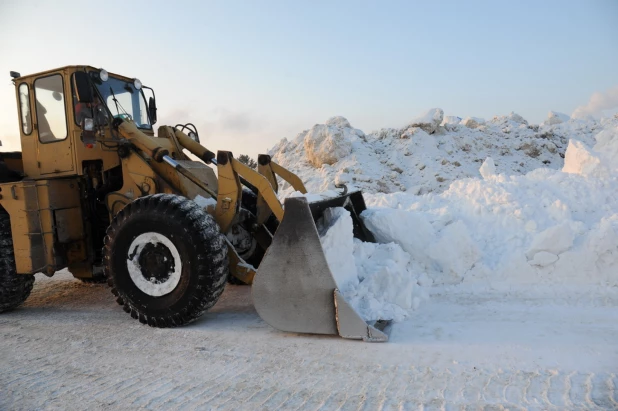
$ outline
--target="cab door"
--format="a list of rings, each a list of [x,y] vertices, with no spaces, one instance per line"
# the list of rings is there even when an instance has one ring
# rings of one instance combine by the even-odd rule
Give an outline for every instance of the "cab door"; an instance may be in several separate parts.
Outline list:
[[[72,147],[68,129],[67,114],[69,97],[68,88],[64,81],[62,74],[56,73],[36,78],[33,83],[36,119],[35,136],[37,140],[37,161],[40,175],[63,173],[68,174],[74,170]]]

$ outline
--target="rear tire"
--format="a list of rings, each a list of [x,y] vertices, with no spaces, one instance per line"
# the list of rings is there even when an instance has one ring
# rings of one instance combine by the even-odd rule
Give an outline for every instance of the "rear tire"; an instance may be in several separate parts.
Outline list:
[[[107,232],[103,254],[105,275],[119,304],[134,318],[153,327],[174,327],[192,322],[215,304],[223,291],[229,269],[226,241],[214,219],[194,202],[183,197],[166,194],[158,194],[140,198],[129,204],[115,216]]]
[[[32,290],[35,278],[34,275],[25,275],[16,273],[16,269],[11,229],[9,214],[0,209],[0,313],[12,310],[22,304],[28,297]]]

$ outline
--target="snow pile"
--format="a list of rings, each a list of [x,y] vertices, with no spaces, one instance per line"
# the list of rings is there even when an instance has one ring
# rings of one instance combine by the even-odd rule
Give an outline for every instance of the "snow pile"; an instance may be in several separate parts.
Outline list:
[[[323,217],[318,223],[318,229],[327,261],[339,289],[347,300],[365,320],[392,319],[398,322],[406,318],[419,305],[422,295],[410,266],[410,257],[397,243],[383,244],[365,243],[353,237],[353,223],[349,212],[343,208],[332,208],[325,210]]]
[[[497,116],[488,121],[471,117],[457,122],[458,117],[449,116],[445,117],[441,109],[432,109],[401,129],[384,129],[368,134],[354,128],[342,117],[336,117],[301,133],[293,140],[282,139],[270,152],[274,161],[298,174],[310,192],[321,192],[335,189],[335,185],[341,183],[359,188],[368,193],[390,193],[400,191],[416,194],[445,191],[455,180],[470,177],[480,177],[479,167],[487,157],[492,157],[497,173],[505,175],[520,175],[542,167],[560,170],[564,164],[563,158],[570,139],[576,139],[588,145],[594,144],[594,135],[603,129],[609,120],[596,121],[568,120],[557,113],[550,114],[548,121],[540,125],[532,125],[516,113],[505,116]],[[289,195],[292,189],[284,184],[282,194]]]
[[[539,169],[522,176],[508,176],[496,173],[491,158],[481,166],[482,179],[473,178],[456,181],[444,193],[421,196],[412,196],[402,193],[366,196],[370,207],[361,216],[379,242],[395,242],[413,257],[412,265],[421,285],[456,286],[454,290],[512,291],[519,286],[532,286],[542,292],[556,292],[562,287],[583,290],[587,287],[609,291],[618,291],[618,134],[618,126],[613,126],[598,134],[594,149],[578,141],[571,141],[567,149],[564,170]]]
[[[475,129],[455,124],[457,132],[445,130],[453,123],[447,123],[431,135],[419,127],[410,127],[400,134],[389,131],[380,137],[347,131],[352,150],[351,154],[341,158],[332,166],[313,167],[300,164],[297,168],[309,187],[331,187],[331,176],[348,177],[363,188],[368,209],[360,216],[379,243],[373,244],[351,240],[352,222],[346,210],[331,210],[319,226],[329,265],[346,297],[365,319],[403,319],[415,309],[425,292],[482,295],[513,296],[517,298],[549,298],[570,304],[584,296],[602,304],[618,302],[618,117],[596,121],[569,120],[549,126],[534,126],[536,132],[517,114],[497,118]],[[402,191],[386,171],[391,166],[399,178],[422,178],[422,171],[443,164],[432,160],[448,153],[449,147],[470,140],[471,150],[455,151],[447,163],[458,163],[460,169],[475,167],[474,177],[454,179],[443,191],[434,183],[427,194],[419,195]],[[281,155],[286,150],[290,159],[302,158],[303,150],[291,142],[276,148],[277,160],[289,167],[288,157]],[[553,154],[560,159],[560,169],[552,168],[553,163],[524,172]],[[505,158],[514,158],[523,163],[518,173],[505,172]],[[500,144],[521,149],[503,155],[496,151],[496,141],[490,143],[489,137],[503,140]],[[405,165],[425,159],[422,167]],[[471,161],[491,151],[499,160],[492,156]],[[467,176],[451,173],[450,178]],[[313,194],[307,196],[319,199],[324,197]],[[337,194],[329,190],[327,197]]]

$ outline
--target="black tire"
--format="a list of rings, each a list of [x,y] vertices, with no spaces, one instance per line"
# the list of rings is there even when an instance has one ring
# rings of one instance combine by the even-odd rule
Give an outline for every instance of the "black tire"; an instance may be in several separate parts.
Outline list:
[[[35,275],[25,275],[16,273],[16,269],[11,229],[9,214],[0,209],[0,313],[12,310],[22,304],[28,297],[32,290],[35,279]]]
[[[254,215],[257,215],[257,195],[250,190],[243,187],[241,202],[241,206],[249,211]],[[274,234],[278,227],[279,223],[277,219],[274,214],[271,214],[265,223],[265,225],[270,232],[274,235]]]
[[[140,198],[129,204],[116,215],[107,231],[103,253],[104,271],[117,301],[127,313],[141,322],[156,327],[174,327],[192,322],[215,304],[223,291],[229,269],[227,244],[213,217],[195,203],[183,197],[166,194],[158,194]],[[139,242],[139,235],[146,235],[142,238],[159,238],[158,242]],[[166,284],[173,288],[162,294],[158,294]],[[133,266],[129,269],[129,261],[138,261]]]

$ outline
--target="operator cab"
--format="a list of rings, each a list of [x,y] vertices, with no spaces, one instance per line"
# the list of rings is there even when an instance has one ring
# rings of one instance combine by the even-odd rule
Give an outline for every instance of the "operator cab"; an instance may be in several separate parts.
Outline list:
[[[116,149],[117,136],[112,127],[115,121],[126,119],[132,121],[141,132],[154,137],[153,126],[156,122],[156,105],[154,91],[144,85],[137,79],[109,73],[105,69],[83,66],[69,66],[23,76],[17,72],[11,71],[10,75],[15,86],[20,127],[21,159],[11,159],[11,163],[19,163],[18,171],[7,161],[9,168],[22,173],[28,178],[37,179],[51,175],[64,176],[83,175],[85,167],[94,162],[103,162],[102,169],[107,170],[120,165]]]

